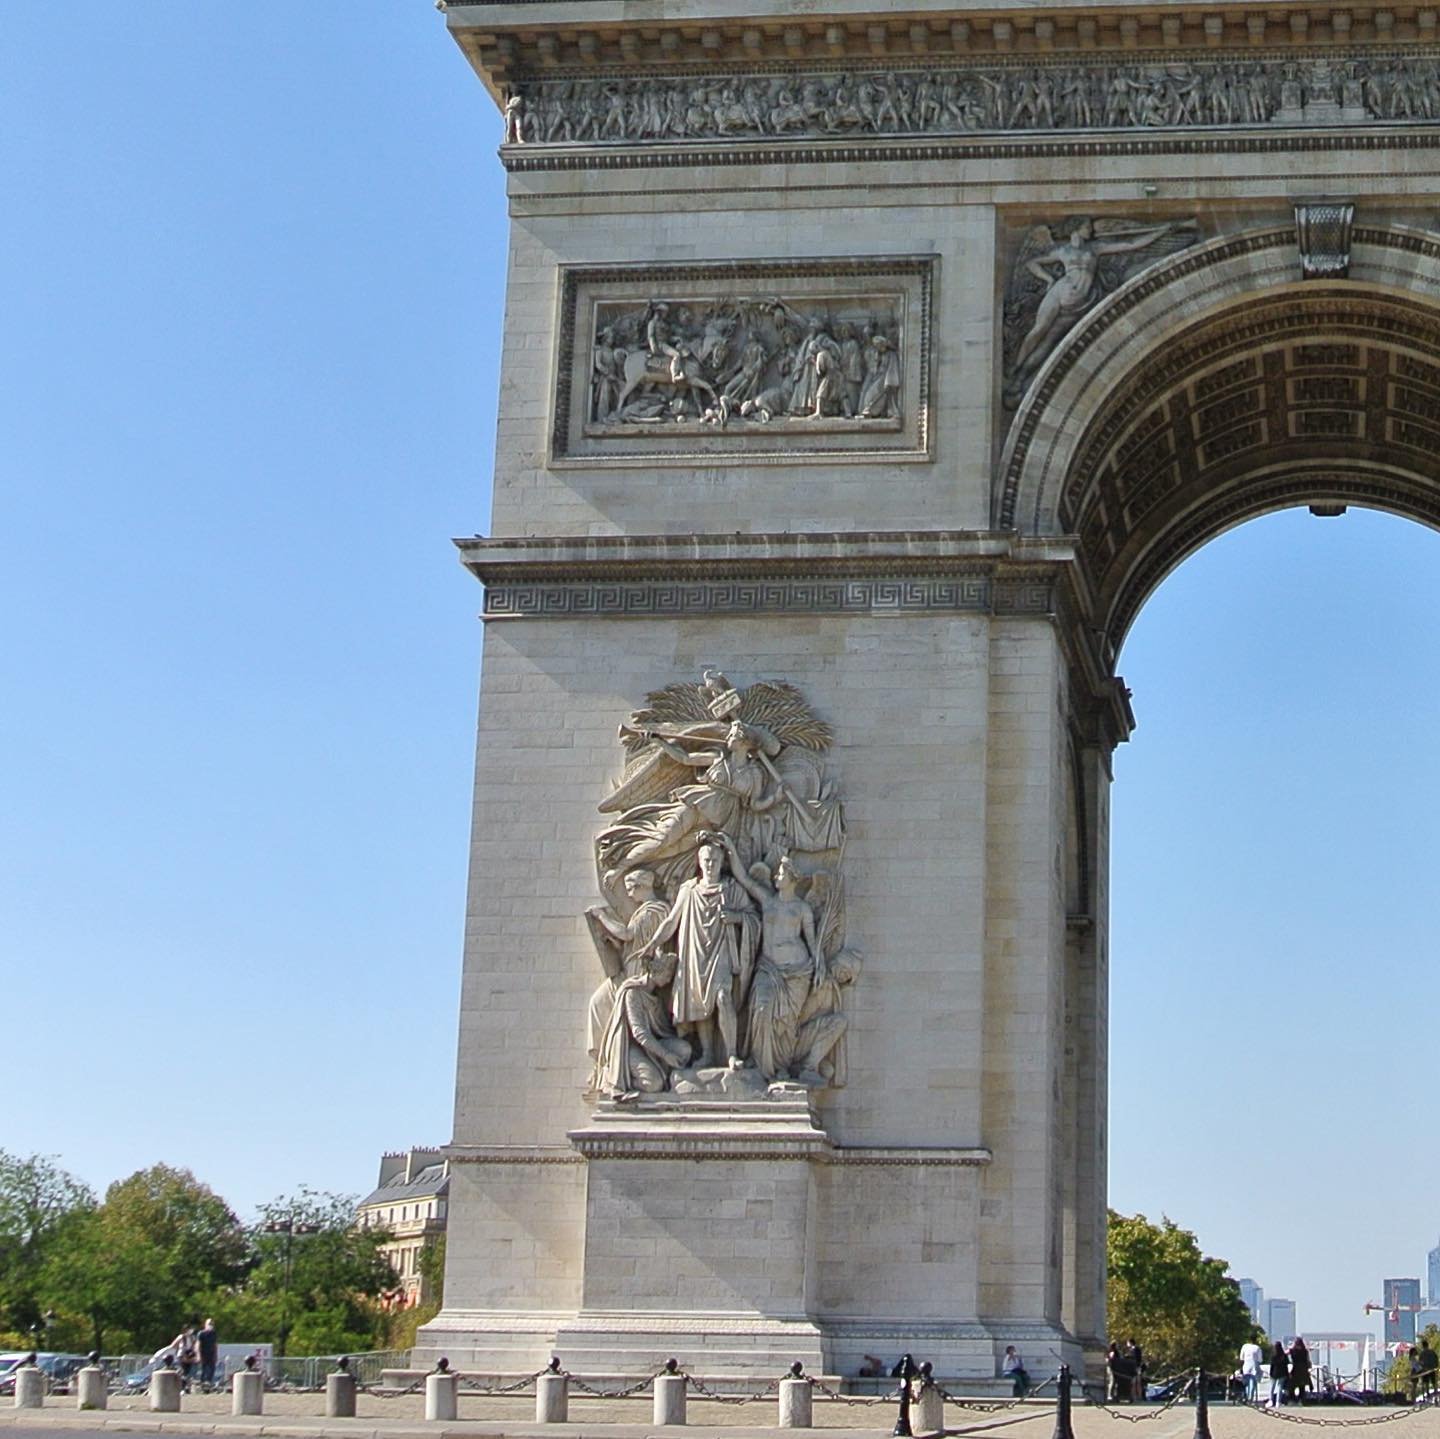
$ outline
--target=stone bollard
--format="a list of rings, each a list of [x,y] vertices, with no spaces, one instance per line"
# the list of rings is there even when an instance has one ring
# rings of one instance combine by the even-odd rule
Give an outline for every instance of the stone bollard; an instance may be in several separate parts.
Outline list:
[[[159,1368],[152,1372],[149,1388],[149,1409],[153,1412],[171,1413],[180,1411],[181,1377],[179,1370],[167,1368]]]
[[[335,1371],[329,1374],[326,1381],[326,1418],[343,1417],[352,1418],[356,1416],[357,1381],[350,1371],[348,1358],[341,1358]]]
[[[653,1423],[658,1426],[682,1426],[686,1424],[686,1395],[687,1381],[684,1375],[677,1372],[678,1364],[675,1359],[667,1360],[666,1372],[656,1376],[654,1381],[653,1402]]]
[[[779,1382],[778,1424],[780,1428],[812,1428],[812,1409],[813,1393],[809,1379],[804,1377],[802,1364],[798,1361],[791,1365],[790,1375]]]
[[[552,1357],[548,1371],[537,1377],[536,1412],[536,1422],[542,1424],[568,1422],[568,1376],[560,1372],[560,1362],[558,1357]]]
[[[448,1361],[442,1358],[437,1364],[437,1371],[428,1375],[425,1382],[425,1403],[424,1418],[428,1421],[452,1421],[458,1418],[457,1392],[458,1388],[458,1376],[448,1370]]]
[[[259,1370],[247,1368],[235,1373],[232,1378],[232,1414],[237,1416],[246,1415],[259,1415],[263,1413],[264,1375]]]
[[[91,1363],[77,1371],[76,1379],[77,1407],[81,1410],[106,1410],[108,1402],[108,1375],[95,1361],[95,1356],[91,1356]]]
[[[917,1401],[917,1422],[921,1433],[934,1434],[940,1433],[944,1430],[943,1398],[940,1390],[933,1380],[933,1370],[930,1362],[926,1361],[920,1365],[921,1384]]]
[[[33,1364],[26,1364],[15,1370],[14,1408],[42,1408],[46,1386],[46,1377],[43,1371]]]

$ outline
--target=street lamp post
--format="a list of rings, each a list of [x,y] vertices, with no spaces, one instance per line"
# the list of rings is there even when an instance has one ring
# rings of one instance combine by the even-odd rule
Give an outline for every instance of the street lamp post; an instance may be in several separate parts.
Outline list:
[[[279,1357],[286,1356],[290,1330],[289,1303],[292,1275],[293,1253],[293,1242],[296,1236],[312,1235],[320,1230],[319,1225],[298,1220],[293,1212],[282,1219],[268,1221],[264,1226],[264,1233],[283,1234],[281,1313],[278,1341]]]

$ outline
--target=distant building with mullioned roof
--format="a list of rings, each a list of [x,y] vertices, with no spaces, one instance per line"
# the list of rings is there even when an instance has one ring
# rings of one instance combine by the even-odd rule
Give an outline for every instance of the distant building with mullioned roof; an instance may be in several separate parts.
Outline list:
[[[387,1153],[382,1156],[377,1188],[357,1205],[357,1224],[366,1228],[386,1228],[393,1237],[382,1249],[400,1278],[402,1306],[407,1307],[428,1302],[432,1296],[419,1264],[424,1246],[445,1234],[450,1163],[437,1148],[417,1148],[406,1151]]]

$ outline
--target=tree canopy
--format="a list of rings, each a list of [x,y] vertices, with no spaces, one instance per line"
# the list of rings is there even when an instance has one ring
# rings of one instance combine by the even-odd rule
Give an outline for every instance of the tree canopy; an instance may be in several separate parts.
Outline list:
[[[1107,1246],[1108,1318],[1110,1336],[1120,1340],[1137,1339],[1144,1348],[1150,1373],[1158,1375],[1196,1366],[1228,1374],[1234,1367],[1239,1346],[1250,1337],[1254,1326],[1224,1260],[1204,1257],[1194,1234],[1164,1217],[1158,1226],[1141,1214],[1126,1216],[1110,1211]]]
[[[310,1354],[369,1349],[387,1343],[392,1319],[375,1300],[399,1282],[382,1250],[388,1231],[355,1228],[353,1199],[306,1190],[264,1206],[256,1224],[245,1226],[221,1197],[187,1170],[157,1163],[111,1185],[100,1203],[86,1186],[45,1156],[19,1158],[0,1151],[0,1342],[17,1348],[33,1341],[33,1327],[48,1315],[47,1338],[58,1349],[98,1348],[112,1352],[152,1352],[169,1343],[186,1323],[213,1316],[222,1334],[235,1342],[272,1342]]]
[[[94,1207],[95,1199],[91,1189],[60,1167],[52,1157],[36,1155],[22,1158],[0,1150],[0,1329],[22,1334],[39,1320],[48,1306],[41,1299],[39,1279],[47,1254],[67,1229]]]

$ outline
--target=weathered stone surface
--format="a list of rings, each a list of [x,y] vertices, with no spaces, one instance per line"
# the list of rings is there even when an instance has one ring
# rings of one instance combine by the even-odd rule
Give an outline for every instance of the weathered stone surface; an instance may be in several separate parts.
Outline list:
[[[461,542],[463,560],[488,587],[445,1311],[422,1335],[422,1352],[492,1369],[645,1370],[674,1355],[700,1372],[847,1372],[910,1348],[943,1378],[993,1382],[1004,1344],[1081,1363],[1103,1333],[1109,754],[1133,723],[1117,657],[1131,618],[1170,568],[1224,527],[1284,503],[1375,504],[1440,525],[1440,245],[1434,208],[1436,13],[1419,7],[1099,6],[1080,0],[997,11],[919,0],[904,13],[862,0],[798,14],[782,0],[631,8],[617,0],[449,5],[446,22],[506,114],[511,231],[491,537]],[[735,689],[791,684],[830,730],[825,759],[843,796],[846,925],[866,964],[844,1003],[848,1081],[815,1088],[791,1067],[761,1090],[743,1042],[583,1098],[598,1040],[596,937],[622,974],[643,952],[698,867],[607,886],[595,863],[596,812],[611,797],[616,735],[642,697],[689,685],[713,668]],[[894,338],[896,385],[882,415],[820,380],[845,362],[843,324]],[[792,390],[765,418],[736,413],[783,373]],[[749,891],[725,901],[737,916],[764,907]],[[620,806],[676,804],[674,788]],[[728,851],[707,884],[736,873]]]

